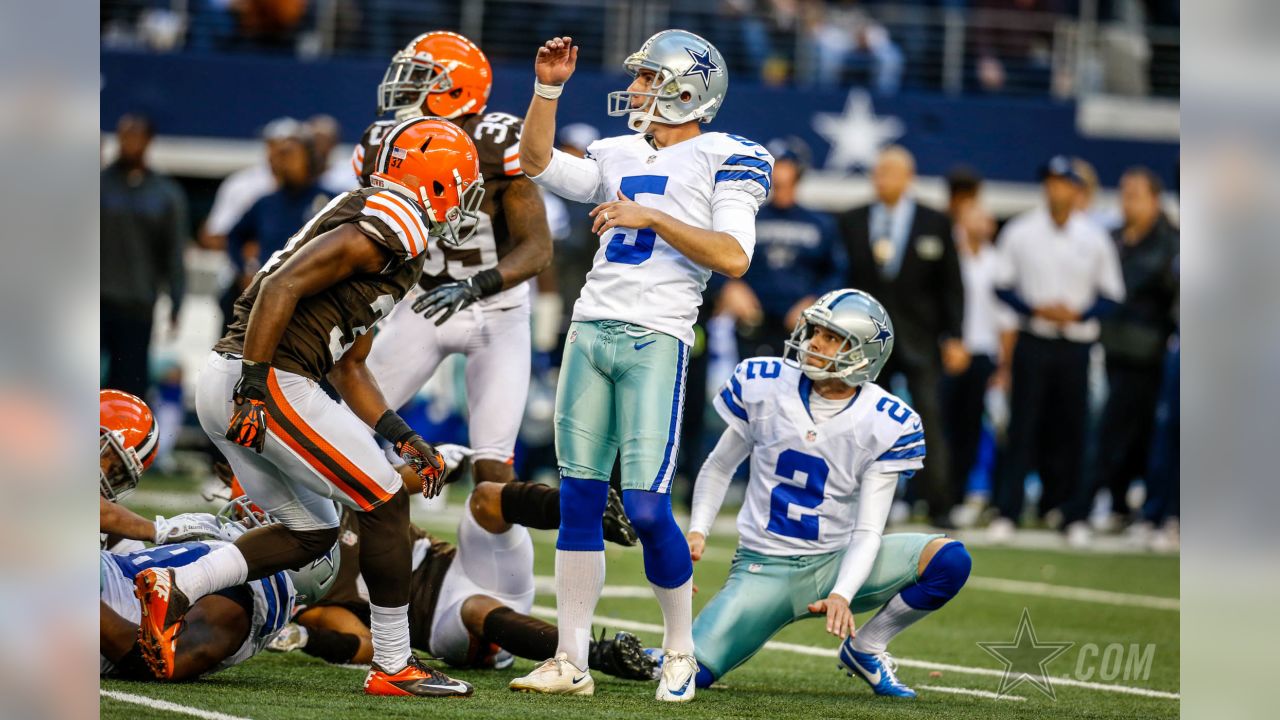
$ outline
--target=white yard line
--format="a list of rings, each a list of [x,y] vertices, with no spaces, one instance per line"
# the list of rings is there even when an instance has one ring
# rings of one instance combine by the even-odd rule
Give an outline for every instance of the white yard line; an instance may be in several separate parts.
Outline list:
[[[241,717],[218,712],[204,710],[176,703],[124,692],[100,689],[100,695],[120,702],[147,707],[154,709],[192,716],[206,720],[248,720]]]
[[[1067,677],[1053,677],[1053,683],[1062,686],[1077,687],[1100,691],[1176,700],[1180,699],[1180,694],[1143,688],[1082,681]],[[899,666],[991,677],[1003,677],[1004,671],[995,669],[972,667],[895,657]],[[766,649],[820,657],[834,657],[834,648],[810,646],[769,640],[765,645]],[[663,626],[611,617],[595,616],[595,622],[617,629],[662,634]],[[532,609],[533,614],[549,618],[556,618],[555,608],[535,605]]]
[[[1025,701],[1026,697],[1006,694],[1004,695],[988,691],[963,688],[948,687],[927,685],[917,685],[916,688],[929,691],[972,696],[996,700],[1021,701]]]
[[[1093,589],[1005,579],[1000,578],[970,577],[966,585],[966,589],[1055,598],[1059,599],[1162,610],[1179,611],[1180,603],[1179,599],[1145,595],[1122,593]],[[652,591],[648,586],[608,585],[603,588],[602,597],[631,599],[652,598]],[[537,576],[534,581],[537,592],[545,594],[554,594],[555,588],[553,576]]]
[[[970,577],[965,588],[1014,594],[1039,596],[1104,604],[1139,607],[1151,609],[1175,611],[1180,611],[1180,600],[1176,598],[1124,593],[1085,588],[989,577]]]

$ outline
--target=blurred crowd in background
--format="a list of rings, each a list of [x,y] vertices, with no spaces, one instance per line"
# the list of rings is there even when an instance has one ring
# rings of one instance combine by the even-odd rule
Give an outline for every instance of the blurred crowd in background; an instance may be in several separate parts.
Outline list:
[[[682,27],[707,37],[725,54],[734,77],[755,79],[770,85],[797,84],[808,87],[831,87],[857,82],[885,95],[912,88],[958,92],[1070,96],[1090,91],[1177,97],[1179,73],[1179,0],[711,0],[701,3],[673,3],[662,0],[605,1],[427,0],[103,0],[101,18],[104,48],[155,51],[262,52],[314,57],[387,57],[425,26],[459,31],[478,42],[493,60],[527,60],[527,38],[569,34],[583,41],[582,63],[613,66],[643,38],[660,27]]]
[[[801,310],[828,289],[863,288],[884,302],[895,324],[896,346],[879,383],[908,398],[924,419],[929,451],[925,469],[902,488],[895,518],[950,528],[986,524],[992,540],[1007,541],[1022,527],[1057,527],[1073,545],[1088,545],[1096,531],[1128,532],[1141,543],[1170,549],[1178,543],[1178,229],[1163,208],[1167,195],[1156,172],[1136,166],[1117,178],[1099,178],[1086,158],[1053,157],[1042,166],[1040,205],[1012,218],[996,219],[986,207],[981,167],[956,167],[947,175],[948,204],[931,209],[915,194],[915,159],[904,147],[886,147],[870,172],[875,201],[832,214],[804,207],[796,191],[809,167],[811,152],[799,138],[785,137],[767,143],[776,160],[770,201],[759,213],[753,266],[741,280],[714,276],[704,297],[691,364],[676,498],[687,501],[696,472],[721,426],[708,401],[740,358],[780,354]],[[180,364],[149,349],[154,338],[173,338],[185,293],[184,254],[225,257],[217,283],[199,290],[209,307],[200,336],[218,337],[224,314],[261,264],[333,196],[356,186],[349,159],[335,149],[340,131],[332,117],[279,118],[263,128],[261,162],[229,175],[218,186],[207,215],[191,219],[182,187],[147,168],[147,148],[154,130],[146,117],[129,113],[116,126],[119,153],[102,174],[102,316],[103,384],[148,398],[164,430],[159,469],[175,469],[173,446],[208,442],[194,425]],[[515,465],[521,478],[555,480],[552,417],[557,367],[571,309],[598,245],[584,207],[548,195],[545,202],[556,247],[554,265],[535,284],[533,381]],[[467,442],[459,365],[445,365],[403,413],[431,441]],[[591,125],[561,127],[559,148],[580,155],[599,134]],[[1099,207],[1094,201],[1101,182],[1118,187],[1119,206]]]

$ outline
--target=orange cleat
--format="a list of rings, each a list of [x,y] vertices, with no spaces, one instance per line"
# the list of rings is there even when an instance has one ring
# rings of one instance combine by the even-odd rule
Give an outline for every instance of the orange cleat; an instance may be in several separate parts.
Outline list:
[[[388,673],[373,663],[364,684],[366,694],[385,696],[459,697],[470,697],[475,689],[468,683],[453,679],[425,665],[416,656],[411,655],[407,665],[395,674]]]
[[[190,606],[189,599],[175,586],[173,570],[166,568],[149,568],[139,573],[135,578],[135,595],[141,604],[141,615],[138,634],[139,648],[149,668],[158,679],[168,680],[173,678],[176,639],[184,627],[183,618]]]

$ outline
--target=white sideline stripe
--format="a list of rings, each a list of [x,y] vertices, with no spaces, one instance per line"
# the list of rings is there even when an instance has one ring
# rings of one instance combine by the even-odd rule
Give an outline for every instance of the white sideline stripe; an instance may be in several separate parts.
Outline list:
[[[1179,700],[1181,694],[1144,688],[1082,681],[1067,677],[1053,677],[1053,682],[1057,685],[1148,697]],[[894,659],[900,666],[992,677],[1003,677],[1003,670],[972,667],[903,658],[895,655]],[[834,658],[834,649],[774,641],[765,643],[765,649],[783,651],[812,656]],[[594,616],[595,622],[624,630],[662,634],[663,626],[612,617]],[[530,610],[534,614],[552,618],[556,617],[555,608],[536,605]]]
[[[213,711],[208,711],[180,704],[125,692],[100,689],[100,695],[115,700],[126,703],[148,707],[154,709],[192,716],[209,720],[249,720],[241,717]]]
[[[965,587],[978,590],[1048,597],[1060,599],[1163,610],[1180,611],[1180,601],[1176,598],[1121,593],[1093,589],[1005,579],[1000,578],[970,577]],[[601,598],[638,599],[653,597],[651,588],[643,586],[607,585],[603,588]],[[535,588],[538,593],[555,594],[554,578],[550,576],[536,576]]]
[[[1078,587],[1056,585],[1045,583],[983,577],[970,577],[965,588],[1008,593],[1049,597],[1060,599],[1163,610],[1180,611],[1180,600],[1175,598],[1123,593]]]
[[[1001,695],[990,691],[962,688],[926,685],[917,685],[916,688],[930,691],[973,696],[996,700],[1025,701],[1026,697],[1014,695]]]

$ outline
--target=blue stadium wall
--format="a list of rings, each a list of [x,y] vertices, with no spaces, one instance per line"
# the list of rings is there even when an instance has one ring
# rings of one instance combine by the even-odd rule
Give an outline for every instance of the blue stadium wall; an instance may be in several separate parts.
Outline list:
[[[152,116],[161,135],[249,139],[271,118],[286,115],[302,117],[321,112],[332,114],[342,123],[345,142],[353,142],[373,118],[376,86],[386,66],[381,62],[348,60],[300,61],[290,58],[229,55],[178,54],[161,55],[108,51],[102,52],[101,126],[110,131],[120,114],[137,109]],[[916,154],[922,175],[941,175],[958,162],[974,166],[989,178],[1019,182],[1034,181],[1037,167],[1052,154],[1063,153],[1081,156],[1093,162],[1104,185],[1113,186],[1125,168],[1139,163],[1151,167],[1176,189],[1178,143],[1090,139],[1077,133],[1075,104],[1044,99],[1014,99],[907,94],[873,99],[875,116],[898,118],[904,131],[899,141]],[[782,135],[799,135],[814,149],[815,163],[821,167],[830,148],[812,126],[815,113],[842,113],[848,93],[843,90],[806,91],[735,81],[713,128],[763,142]],[[626,133],[624,119],[605,116],[606,94],[627,84],[626,75],[579,69],[561,103],[560,122],[588,122],[607,134]],[[528,65],[498,65],[490,108],[522,115],[531,94],[532,72]]]

